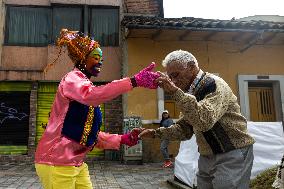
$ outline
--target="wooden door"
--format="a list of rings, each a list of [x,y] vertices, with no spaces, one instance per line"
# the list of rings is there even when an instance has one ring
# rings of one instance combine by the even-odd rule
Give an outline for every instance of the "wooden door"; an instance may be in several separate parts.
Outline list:
[[[174,100],[165,100],[164,105],[164,109],[169,111],[169,113],[170,117],[174,119],[178,119],[179,117],[180,111],[176,104]]]

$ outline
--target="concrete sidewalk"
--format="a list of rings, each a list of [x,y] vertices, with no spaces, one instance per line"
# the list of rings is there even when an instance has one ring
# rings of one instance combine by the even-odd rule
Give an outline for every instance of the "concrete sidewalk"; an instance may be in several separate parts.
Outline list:
[[[99,189],[166,189],[174,189],[171,185],[167,184],[167,180],[173,178],[173,168],[162,168],[160,163],[149,163],[141,165],[128,165],[117,162],[100,161],[96,161],[89,164],[89,169],[94,188]],[[42,188],[40,184],[39,180],[35,172],[34,164],[24,164],[2,163],[0,166],[0,189],[38,189]]]

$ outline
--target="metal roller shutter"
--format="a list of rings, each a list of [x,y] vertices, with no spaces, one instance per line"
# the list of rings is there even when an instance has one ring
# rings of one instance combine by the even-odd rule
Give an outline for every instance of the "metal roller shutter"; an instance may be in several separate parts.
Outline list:
[[[54,99],[57,89],[58,83],[52,82],[40,82],[38,86],[37,108],[36,129],[36,144],[38,144],[38,142],[40,139],[44,131],[44,127],[46,126],[48,122],[49,112],[51,111],[51,107],[53,103]]]
[[[30,99],[31,83],[27,82],[0,82],[0,154],[27,154],[27,149],[29,133],[29,127],[30,105]]]

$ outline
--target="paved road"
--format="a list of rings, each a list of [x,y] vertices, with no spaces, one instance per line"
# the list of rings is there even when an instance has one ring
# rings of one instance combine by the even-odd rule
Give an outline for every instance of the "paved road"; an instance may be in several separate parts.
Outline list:
[[[173,168],[161,168],[161,163],[155,163],[139,165],[126,165],[119,162],[113,162],[97,161],[89,164],[89,168],[91,177],[93,183],[93,187],[97,189],[144,189],[174,189],[166,183],[166,179],[173,178]],[[24,164],[1,163],[0,168],[0,189],[42,189],[40,183],[35,171],[33,164],[28,165]]]

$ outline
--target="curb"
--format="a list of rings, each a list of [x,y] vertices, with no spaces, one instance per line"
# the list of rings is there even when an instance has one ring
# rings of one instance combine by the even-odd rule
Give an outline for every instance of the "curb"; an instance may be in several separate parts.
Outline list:
[[[168,178],[167,183],[174,187],[178,189],[192,189],[192,188],[182,184],[181,183],[176,181],[173,179],[169,179]]]

